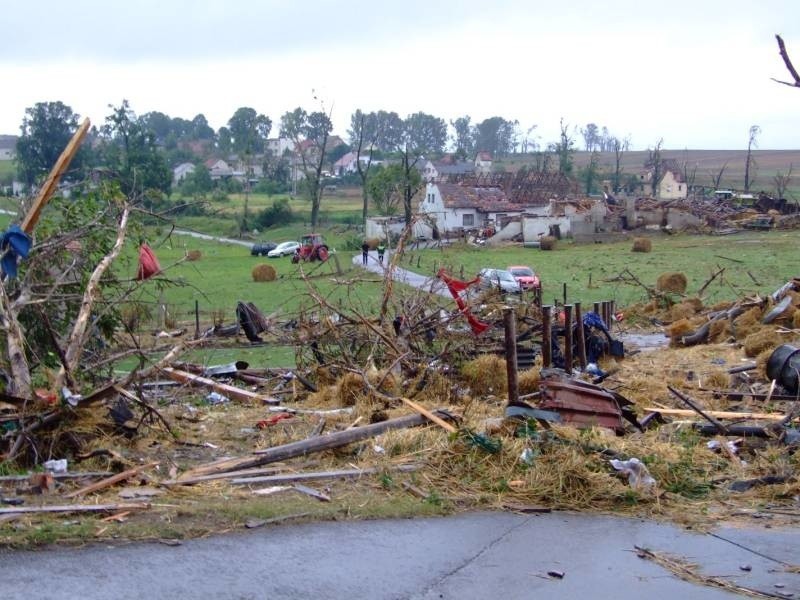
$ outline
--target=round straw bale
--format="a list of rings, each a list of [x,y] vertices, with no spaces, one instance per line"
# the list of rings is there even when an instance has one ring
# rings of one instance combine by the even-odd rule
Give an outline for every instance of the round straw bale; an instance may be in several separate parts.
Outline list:
[[[370,238],[366,240],[365,240],[370,249],[371,250],[375,250],[378,246],[380,244],[380,240],[377,238]]]
[[[666,332],[671,338],[676,339],[682,336],[692,333],[695,329],[687,318],[683,318],[673,323],[666,328]]]
[[[363,378],[359,375],[351,372],[346,372],[337,384],[337,394],[338,404],[343,407],[354,406],[357,402],[367,391]]]
[[[540,238],[540,249],[546,251],[554,250],[556,246],[557,239],[553,236],[544,236]]]
[[[519,373],[518,384],[520,394],[528,394],[533,393],[539,390],[540,376],[540,371],[536,368],[530,368]]]
[[[634,239],[632,250],[634,252],[640,252],[647,253],[651,252],[652,248],[652,241],[648,238],[638,237]]]
[[[188,262],[189,261],[195,261],[200,260],[202,256],[202,252],[199,250],[192,250],[188,251],[186,257]]]
[[[797,329],[800,328],[800,310],[796,310],[793,316],[792,323],[793,328]]]
[[[709,340],[715,343],[720,342],[730,335],[729,322],[725,319],[711,322],[709,329]]]
[[[725,370],[714,370],[703,377],[703,385],[712,389],[726,389],[730,387],[730,383],[731,377]]]
[[[668,314],[667,321],[674,322],[684,319],[688,319],[696,314],[696,310],[691,304],[684,302],[674,305],[669,309]]]
[[[266,264],[259,264],[254,267],[252,271],[252,277],[254,281],[261,282],[274,281],[276,278],[276,270],[272,265]]]
[[[751,357],[755,357],[767,349],[773,349],[782,343],[781,339],[776,336],[774,328],[767,327],[747,336],[744,340],[743,346],[746,356]]]
[[[738,317],[734,320],[732,329],[736,338],[740,340],[745,338],[752,333],[760,329],[760,322],[762,311],[761,307],[755,306],[750,309]]]
[[[462,368],[462,375],[469,385],[475,395],[494,394],[505,393],[507,385],[507,379],[505,359],[492,354],[485,354],[464,364]]]
[[[688,283],[686,275],[680,272],[668,272],[660,275],[657,280],[656,285],[656,289],[667,292],[680,293],[685,293]]]

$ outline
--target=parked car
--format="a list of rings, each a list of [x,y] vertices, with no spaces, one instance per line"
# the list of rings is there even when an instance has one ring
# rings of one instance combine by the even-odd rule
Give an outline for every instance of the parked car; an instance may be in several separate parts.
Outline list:
[[[539,278],[531,268],[527,266],[518,265],[516,266],[509,266],[507,269],[517,281],[522,289],[523,290],[527,290],[536,289],[541,287],[541,283]]]
[[[273,242],[260,242],[254,244],[251,248],[251,252],[250,252],[252,256],[266,256],[269,252],[277,247],[277,244]]]
[[[284,256],[293,255],[300,247],[299,242],[295,241],[287,241],[279,244],[273,249],[268,252],[267,256],[272,258]]]
[[[522,290],[519,283],[509,271],[500,269],[486,268],[480,271],[478,275],[479,279],[479,286],[484,289],[499,288],[502,293],[510,293],[521,294]]]

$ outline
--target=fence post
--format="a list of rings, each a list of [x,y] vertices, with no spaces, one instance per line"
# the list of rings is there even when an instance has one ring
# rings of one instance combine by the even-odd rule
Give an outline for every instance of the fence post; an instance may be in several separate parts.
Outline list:
[[[584,332],[582,318],[581,302],[574,302],[574,304],[576,327],[576,343],[578,350],[578,358],[582,371],[586,368],[587,363]]]
[[[519,389],[516,338],[516,316],[513,308],[505,308],[504,313],[505,346],[508,386],[508,404],[519,402]]]
[[[564,347],[565,368],[566,374],[572,374],[573,358],[573,351],[572,320],[572,312],[573,306],[570,304],[564,304],[564,323],[565,329],[564,340],[565,338]]]
[[[544,305],[542,308],[542,351],[543,368],[547,368],[551,366],[552,358],[552,346],[551,305]]]

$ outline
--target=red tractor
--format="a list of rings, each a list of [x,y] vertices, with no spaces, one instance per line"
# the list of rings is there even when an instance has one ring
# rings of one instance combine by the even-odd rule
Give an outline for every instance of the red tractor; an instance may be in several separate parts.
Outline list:
[[[329,250],[321,234],[312,233],[302,236],[300,243],[300,247],[295,253],[292,258],[292,263],[298,263],[301,261],[326,261],[329,256]]]

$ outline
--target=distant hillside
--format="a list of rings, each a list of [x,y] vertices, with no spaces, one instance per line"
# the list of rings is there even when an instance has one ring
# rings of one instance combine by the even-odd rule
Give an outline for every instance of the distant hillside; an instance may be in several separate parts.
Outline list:
[[[712,175],[716,175],[723,166],[727,165],[721,181],[721,187],[739,188],[743,187],[746,154],[746,150],[662,150],[661,154],[663,159],[675,159],[680,164],[687,162],[690,169],[697,165],[695,184],[700,185],[711,185]],[[751,189],[755,191],[762,190],[769,191],[774,187],[773,178],[778,171],[785,174],[793,165],[796,182],[791,186],[794,190],[800,188],[800,150],[753,150],[757,168]],[[648,156],[648,151],[630,151],[623,154],[622,167],[626,174],[636,174],[641,170]],[[524,164],[531,164],[534,160],[528,156],[514,156],[496,162],[508,170],[516,170]],[[614,171],[614,154],[609,152],[600,153],[600,168],[605,171]],[[591,154],[585,151],[575,152],[575,164],[577,168],[585,167],[589,162]]]

